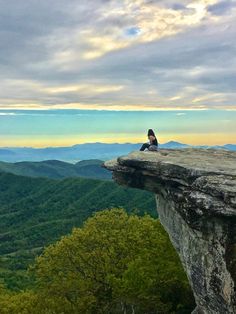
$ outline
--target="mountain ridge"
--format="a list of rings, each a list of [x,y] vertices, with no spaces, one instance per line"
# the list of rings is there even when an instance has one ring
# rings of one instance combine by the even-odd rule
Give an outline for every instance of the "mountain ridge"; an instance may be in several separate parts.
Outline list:
[[[74,164],[58,160],[47,160],[35,162],[33,161],[24,161],[12,163],[0,161],[0,171],[10,173],[17,175],[32,177],[46,177],[56,179],[60,179],[70,177],[79,177],[95,179],[104,180],[111,180],[111,174],[109,171],[102,167],[103,161],[96,159],[91,160],[86,160],[80,161]]]
[[[72,163],[75,163],[82,160],[97,159],[103,160],[103,161],[115,158],[121,155],[125,155],[132,151],[136,151],[140,149],[142,143],[103,143],[98,142],[92,143],[76,144],[72,146],[62,147],[47,147],[43,148],[23,147],[0,147],[0,160],[7,162],[34,161],[55,160],[59,160]],[[186,148],[190,147],[197,148],[213,148],[231,150],[236,151],[236,144],[215,145],[211,146],[207,145],[191,145],[174,141],[170,141],[166,143],[159,144],[159,148],[178,149]]]

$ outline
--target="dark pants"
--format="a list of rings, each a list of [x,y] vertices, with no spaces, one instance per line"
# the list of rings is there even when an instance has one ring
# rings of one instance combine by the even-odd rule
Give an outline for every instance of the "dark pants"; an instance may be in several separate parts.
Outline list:
[[[150,144],[148,143],[144,143],[140,149],[140,151],[144,151],[144,150],[149,148]]]
[[[149,143],[144,143],[140,149],[140,151],[145,151],[143,150],[148,149],[150,151],[157,151],[158,150],[158,146],[154,145],[150,145]]]

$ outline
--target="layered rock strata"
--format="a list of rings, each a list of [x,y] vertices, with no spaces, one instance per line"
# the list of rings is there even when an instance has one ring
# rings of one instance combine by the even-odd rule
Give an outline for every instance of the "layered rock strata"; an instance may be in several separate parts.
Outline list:
[[[161,222],[168,233],[172,242],[178,253],[188,276],[195,298],[197,307],[193,313],[216,314],[236,313],[236,295],[235,291],[236,283],[236,152],[232,152],[220,150],[186,149],[179,150],[162,150],[158,152],[133,152],[126,156],[122,156],[115,160],[107,161],[104,166],[113,172],[113,178],[119,184],[151,191],[156,194],[158,214]]]

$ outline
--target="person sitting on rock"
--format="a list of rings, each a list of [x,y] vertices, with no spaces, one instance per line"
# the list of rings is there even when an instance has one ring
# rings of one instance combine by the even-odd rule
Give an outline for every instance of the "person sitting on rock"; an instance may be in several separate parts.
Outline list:
[[[158,142],[155,135],[154,131],[151,129],[149,129],[148,132],[147,136],[148,136],[149,141],[148,143],[144,143],[140,149],[140,151],[145,151],[146,148],[149,151],[157,151],[158,147]]]

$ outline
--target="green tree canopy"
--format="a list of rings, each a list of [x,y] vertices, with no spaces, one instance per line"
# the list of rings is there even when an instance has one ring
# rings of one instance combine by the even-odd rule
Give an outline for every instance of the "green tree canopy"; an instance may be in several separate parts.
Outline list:
[[[11,297],[14,304],[18,304],[19,300],[23,300],[24,308],[17,312],[22,313],[66,314],[121,313],[190,313],[194,304],[190,288],[180,262],[169,240],[168,236],[158,221],[148,216],[140,217],[133,215],[128,215],[123,209],[114,209],[100,212],[89,218],[82,228],[75,228],[71,235],[65,236],[57,243],[46,248],[43,254],[37,259],[33,270],[36,274],[38,285],[37,292],[25,292]],[[16,313],[13,311],[5,313]]]

